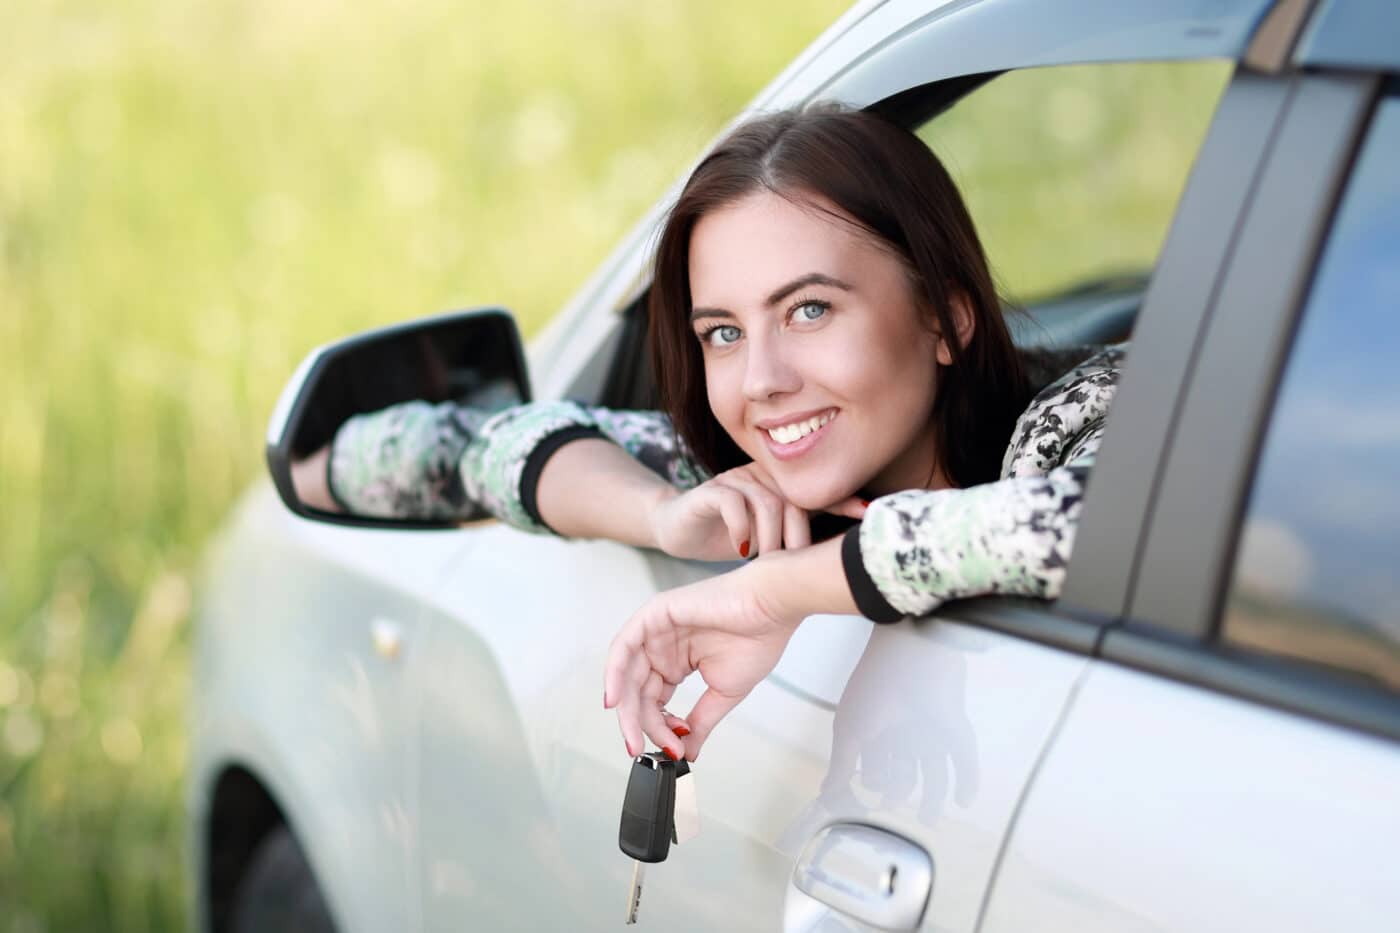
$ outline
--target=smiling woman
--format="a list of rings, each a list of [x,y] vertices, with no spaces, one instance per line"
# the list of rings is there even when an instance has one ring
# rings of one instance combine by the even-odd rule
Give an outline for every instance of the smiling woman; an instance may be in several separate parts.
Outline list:
[[[813,614],[859,612],[880,623],[926,612],[948,599],[995,593],[1054,598],[1063,582],[1085,481],[1114,389],[1123,350],[1081,351],[1076,365],[1035,394],[1027,360],[1012,344],[972,222],[943,166],[916,137],[871,114],[826,108],[761,116],[732,131],[693,172],[662,230],[649,304],[653,363],[666,412],[619,412],[560,400],[517,406],[487,420],[453,403],[412,403],[347,421],[321,464],[302,476],[351,512],[402,516],[406,504],[444,516],[489,513],[524,529],[615,540],[697,560],[759,557],[740,569],[658,595],[628,621],[613,642],[606,673],[605,706],[616,708],[629,755],[643,750],[643,733],[676,757],[695,757],[716,723],[773,668],[796,627]],[[698,669],[709,688],[684,721],[662,710],[680,683]],[[811,515],[824,511],[846,517],[848,531],[813,544]],[[444,490],[436,500],[424,500],[425,487]]]

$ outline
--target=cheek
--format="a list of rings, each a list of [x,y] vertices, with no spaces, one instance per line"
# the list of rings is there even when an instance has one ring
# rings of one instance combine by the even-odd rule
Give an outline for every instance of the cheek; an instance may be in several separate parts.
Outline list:
[[[724,430],[743,446],[742,420],[744,408],[740,383],[736,379],[734,368],[727,359],[717,360],[707,359],[704,367],[707,398],[711,412]]]

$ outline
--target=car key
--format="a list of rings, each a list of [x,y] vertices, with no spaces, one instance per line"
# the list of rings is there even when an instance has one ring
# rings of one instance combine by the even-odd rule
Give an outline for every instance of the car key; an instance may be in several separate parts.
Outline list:
[[[634,758],[624,799],[619,831],[619,848],[634,861],[633,874],[629,889],[626,924],[636,923],[646,864],[664,861],[668,854],[674,833],[675,786],[678,766],[689,772],[688,762],[675,762],[662,752],[650,752]]]

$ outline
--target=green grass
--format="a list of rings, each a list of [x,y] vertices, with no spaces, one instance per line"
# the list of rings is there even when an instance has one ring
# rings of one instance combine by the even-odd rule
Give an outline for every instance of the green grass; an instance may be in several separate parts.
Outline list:
[[[724,122],[845,6],[843,0],[784,0],[780,4],[659,2],[388,3],[33,0],[7,5],[0,35],[0,651],[0,931],[187,929],[183,783],[190,609],[202,546],[238,493],[260,472],[264,422],[283,382],[310,346],[357,330],[448,308],[495,302],[511,306],[528,333],[551,314]],[[1015,85],[930,132],[967,191],[1003,285],[1023,297],[1098,270],[1150,262],[1225,69],[1184,78],[1153,69],[1131,78],[1074,72],[1037,90]],[[1086,125],[1122,143],[1117,158],[1098,151]]]
[[[845,7],[843,0],[770,4],[661,2],[329,3],[29,0],[6,6],[0,45],[0,557],[0,930],[176,930],[188,928],[182,798],[189,614],[201,547],[235,496],[261,470],[261,438],[276,392],[311,345],[356,330],[452,307],[503,302],[532,330],[550,315],[726,120]]]

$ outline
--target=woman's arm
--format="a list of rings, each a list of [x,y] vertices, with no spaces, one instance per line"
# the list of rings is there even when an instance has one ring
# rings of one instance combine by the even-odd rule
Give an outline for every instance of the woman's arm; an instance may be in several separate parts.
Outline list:
[[[327,498],[353,514],[386,517],[469,519],[490,515],[525,531],[617,540],[691,559],[726,560],[810,544],[807,514],[783,500],[771,478],[751,464],[709,479],[695,467],[663,414],[652,411],[617,411],[563,400],[514,406],[494,415],[452,403],[409,402],[350,419],[338,432],[330,451],[325,483],[318,485],[317,459],[299,466],[295,477],[306,498]],[[864,508],[855,497],[834,507],[839,513],[858,518]]]
[[[676,487],[647,468],[613,441],[595,437],[584,437],[562,445],[544,462],[535,488],[536,510],[542,522],[558,534],[571,537],[601,537],[641,547],[658,547],[653,519],[656,508],[680,493]]]

